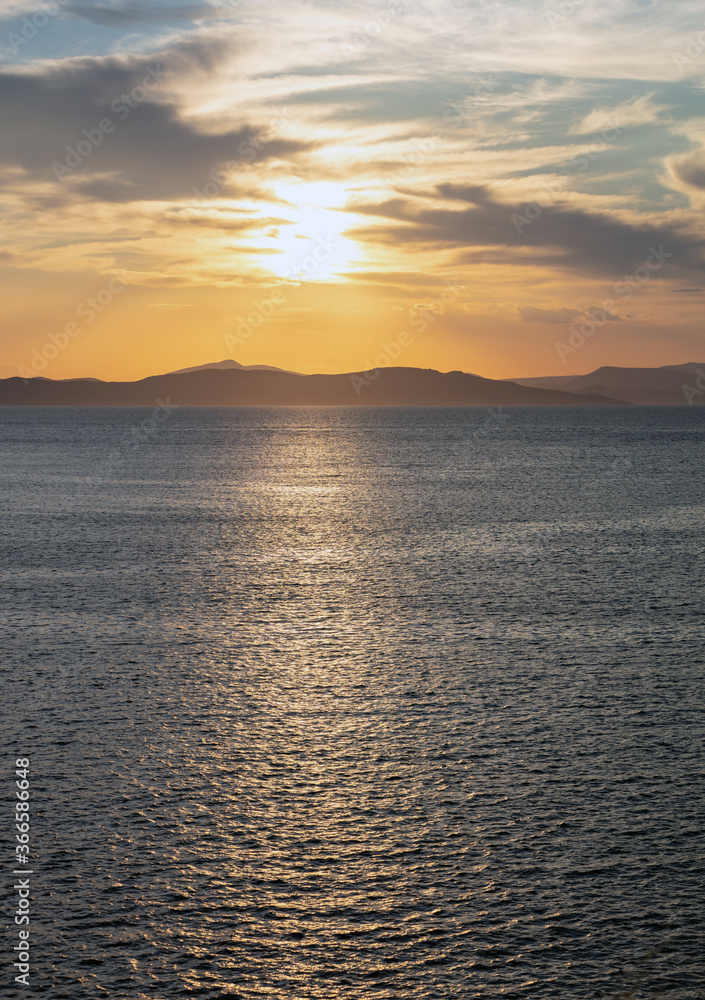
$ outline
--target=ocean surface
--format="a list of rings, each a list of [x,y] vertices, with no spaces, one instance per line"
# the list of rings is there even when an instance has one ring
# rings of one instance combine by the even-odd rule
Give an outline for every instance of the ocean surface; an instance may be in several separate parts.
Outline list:
[[[12,983],[10,934],[2,996],[141,1000],[179,997],[461,1000],[476,998],[702,999],[705,995],[703,784],[703,679],[705,656],[705,407],[575,409],[0,409],[2,664],[5,789],[13,797],[15,757],[31,759],[32,974],[30,991]],[[6,872],[11,876],[14,829],[6,810]]]

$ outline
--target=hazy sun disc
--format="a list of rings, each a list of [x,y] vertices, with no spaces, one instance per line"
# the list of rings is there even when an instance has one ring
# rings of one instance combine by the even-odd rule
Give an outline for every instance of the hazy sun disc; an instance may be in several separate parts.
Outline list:
[[[271,206],[271,210],[287,221],[279,225],[275,233],[261,238],[261,246],[273,252],[267,258],[267,267],[278,276],[296,281],[327,281],[349,266],[358,247],[342,234],[350,225],[350,215],[340,210],[346,202],[346,194],[342,185],[327,182],[313,183],[285,183],[273,184],[276,195],[286,202],[285,206]]]

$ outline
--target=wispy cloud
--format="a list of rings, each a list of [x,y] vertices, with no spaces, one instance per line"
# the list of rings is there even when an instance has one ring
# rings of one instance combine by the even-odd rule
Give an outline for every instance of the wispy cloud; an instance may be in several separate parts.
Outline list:
[[[658,121],[664,109],[652,103],[653,94],[641,96],[622,102],[611,107],[601,106],[595,108],[579,122],[572,127],[571,133],[580,135],[593,134],[616,128],[629,128],[651,123]]]

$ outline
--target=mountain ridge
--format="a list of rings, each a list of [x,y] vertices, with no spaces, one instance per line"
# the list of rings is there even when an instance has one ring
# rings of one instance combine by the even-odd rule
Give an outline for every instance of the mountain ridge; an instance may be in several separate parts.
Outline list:
[[[607,396],[528,387],[512,382],[488,379],[457,371],[442,373],[432,369],[392,367],[363,372],[306,375],[265,369],[213,368],[205,367],[192,372],[152,376],[133,382],[96,382],[88,380],[54,381],[44,378],[25,380],[19,377],[0,380],[0,406],[152,406],[161,399],[173,406],[505,406],[626,405]]]
[[[168,375],[174,375],[189,374],[193,372],[205,370],[226,370],[233,369],[243,371],[252,371],[259,370],[266,371],[285,372],[289,374],[300,374],[300,373],[273,366],[265,365],[243,365],[231,359],[227,359],[219,362],[208,363],[201,365],[189,367],[166,373]]]
[[[601,393],[623,401],[639,405],[679,405],[705,402],[705,363],[688,362],[681,365],[660,366],[655,368],[616,366],[603,366],[585,375],[552,376],[510,380],[530,388],[551,389],[579,393]]]

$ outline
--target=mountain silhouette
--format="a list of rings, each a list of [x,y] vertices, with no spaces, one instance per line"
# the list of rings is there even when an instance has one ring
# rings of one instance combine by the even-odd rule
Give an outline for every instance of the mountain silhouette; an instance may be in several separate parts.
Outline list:
[[[0,405],[89,406],[125,406],[154,405],[157,400],[168,400],[174,406],[220,406],[279,405],[410,406],[611,405],[625,405],[604,395],[529,387],[511,382],[488,379],[458,371],[443,373],[434,370],[403,367],[382,368],[368,372],[304,375],[260,368],[206,367],[189,372],[154,376],[133,382],[109,382],[80,379],[56,381],[44,378],[23,379],[18,377],[0,380]]]
[[[640,368],[604,366],[586,375],[554,376],[512,380],[527,387],[593,394],[607,395],[625,402],[644,405],[677,405],[687,403],[702,404],[705,400],[705,363],[690,362],[685,364],[652,368]]]
[[[291,374],[298,374],[298,373],[276,367],[265,365],[255,365],[245,366],[231,359],[227,359],[219,362],[214,362],[192,367],[185,368],[167,373],[173,375],[185,374],[203,370],[210,370],[214,369],[219,370],[235,369],[243,371],[252,371],[256,370],[281,372],[286,370]]]

